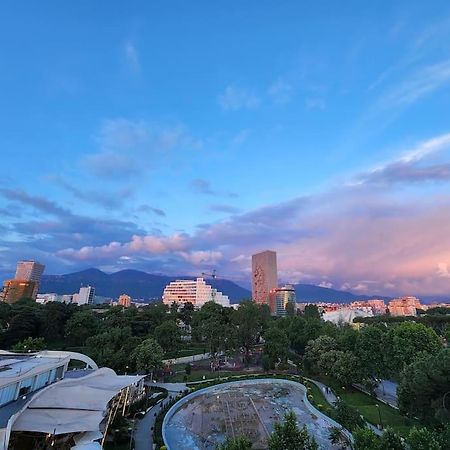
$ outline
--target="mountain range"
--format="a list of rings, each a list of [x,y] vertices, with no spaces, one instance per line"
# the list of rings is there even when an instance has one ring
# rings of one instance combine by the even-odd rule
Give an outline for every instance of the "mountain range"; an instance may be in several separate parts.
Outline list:
[[[177,279],[194,279],[194,277],[184,276],[170,276],[150,274],[142,271],[134,270],[124,270],[109,274],[95,268],[91,268],[83,271],[61,275],[43,275],[40,288],[40,292],[63,294],[71,294],[77,292],[81,286],[91,285],[95,287],[97,296],[116,298],[120,295],[125,293],[136,299],[142,299],[149,301],[160,299],[164,289],[168,283]],[[337,290],[306,284],[294,284],[298,303],[307,301],[314,302],[321,301],[349,303],[358,299],[376,298],[366,296],[356,295],[350,292]],[[231,303],[238,303],[244,299],[251,299],[251,291],[229,280],[223,279],[215,279],[206,281],[230,298]]]

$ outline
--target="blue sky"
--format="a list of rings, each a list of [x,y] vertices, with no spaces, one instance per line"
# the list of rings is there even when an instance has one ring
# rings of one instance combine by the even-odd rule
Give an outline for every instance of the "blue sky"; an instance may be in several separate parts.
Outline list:
[[[17,2],[3,2],[0,8],[0,56],[1,60],[0,145],[4,170],[0,185],[0,271],[8,274],[18,258],[35,258],[47,264],[47,273],[61,273],[93,266],[109,271],[126,268],[176,274],[196,274],[212,267],[233,280],[247,280],[251,253],[268,248],[277,250],[282,281],[300,281],[365,293],[445,293],[450,287],[449,191],[450,105],[450,5],[446,2],[281,2],[174,2]]]

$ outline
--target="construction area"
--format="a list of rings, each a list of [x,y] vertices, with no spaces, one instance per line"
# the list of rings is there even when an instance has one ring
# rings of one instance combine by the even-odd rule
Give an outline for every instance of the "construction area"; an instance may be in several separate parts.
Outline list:
[[[164,431],[166,444],[169,450],[184,448],[203,450],[214,449],[217,444],[222,442],[228,437],[244,436],[253,442],[253,449],[266,449],[268,437],[273,430],[275,423],[283,420],[284,413],[293,409],[300,426],[306,425],[310,434],[314,436],[321,449],[337,449],[342,447],[332,446],[328,438],[330,429],[334,424],[324,416],[318,414],[305,399],[305,390],[302,384],[270,379],[272,380],[249,380],[223,384],[211,387],[193,395],[180,402],[168,415]]]

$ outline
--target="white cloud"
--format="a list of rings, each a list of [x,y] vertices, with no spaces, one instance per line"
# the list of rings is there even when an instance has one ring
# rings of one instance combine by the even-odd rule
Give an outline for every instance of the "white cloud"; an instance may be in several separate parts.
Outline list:
[[[288,103],[291,99],[293,94],[293,89],[291,85],[280,79],[279,79],[269,87],[268,91],[268,95],[271,97],[274,102],[280,104],[284,104]]]
[[[326,101],[322,98],[318,97],[314,97],[312,98],[308,98],[305,103],[308,110],[324,110],[326,107]]]
[[[443,262],[439,262],[441,263],[438,263],[437,273],[439,277],[446,278],[450,278],[450,273],[448,263]]]
[[[127,41],[126,41],[123,47],[123,50],[127,64],[131,71],[138,73],[140,72],[141,68],[138,51],[134,43],[129,40]]]
[[[450,60],[446,60],[437,64],[426,66],[420,69],[382,97],[380,106],[384,108],[399,107],[406,106],[415,102],[425,96],[437,90],[450,82]]]
[[[232,86],[227,86],[224,92],[218,96],[218,100],[219,104],[223,110],[230,111],[234,111],[242,109],[252,109],[257,108],[260,104],[260,98],[253,92],[249,90]]]
[[[318,284],[319,287],[330,288],[332,288],[333,287],[333,283],[332,283],[328,281],[323,281]]]

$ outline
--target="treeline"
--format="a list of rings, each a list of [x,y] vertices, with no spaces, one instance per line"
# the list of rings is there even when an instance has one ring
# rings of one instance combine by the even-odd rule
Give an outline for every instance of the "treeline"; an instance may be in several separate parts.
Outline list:
[[[446,337],[447,340],[450,340],[450,308],[444,308],[441,307],[437,308],[433,308],[429,310],[420,312],[418,316],[394,316],[386,315],[370,317],[359,317],[354,319],[354,323],[374,324],[378,323],[393,324],[407,322],[412,322],[419,323],[432,328],[440,335]]]

